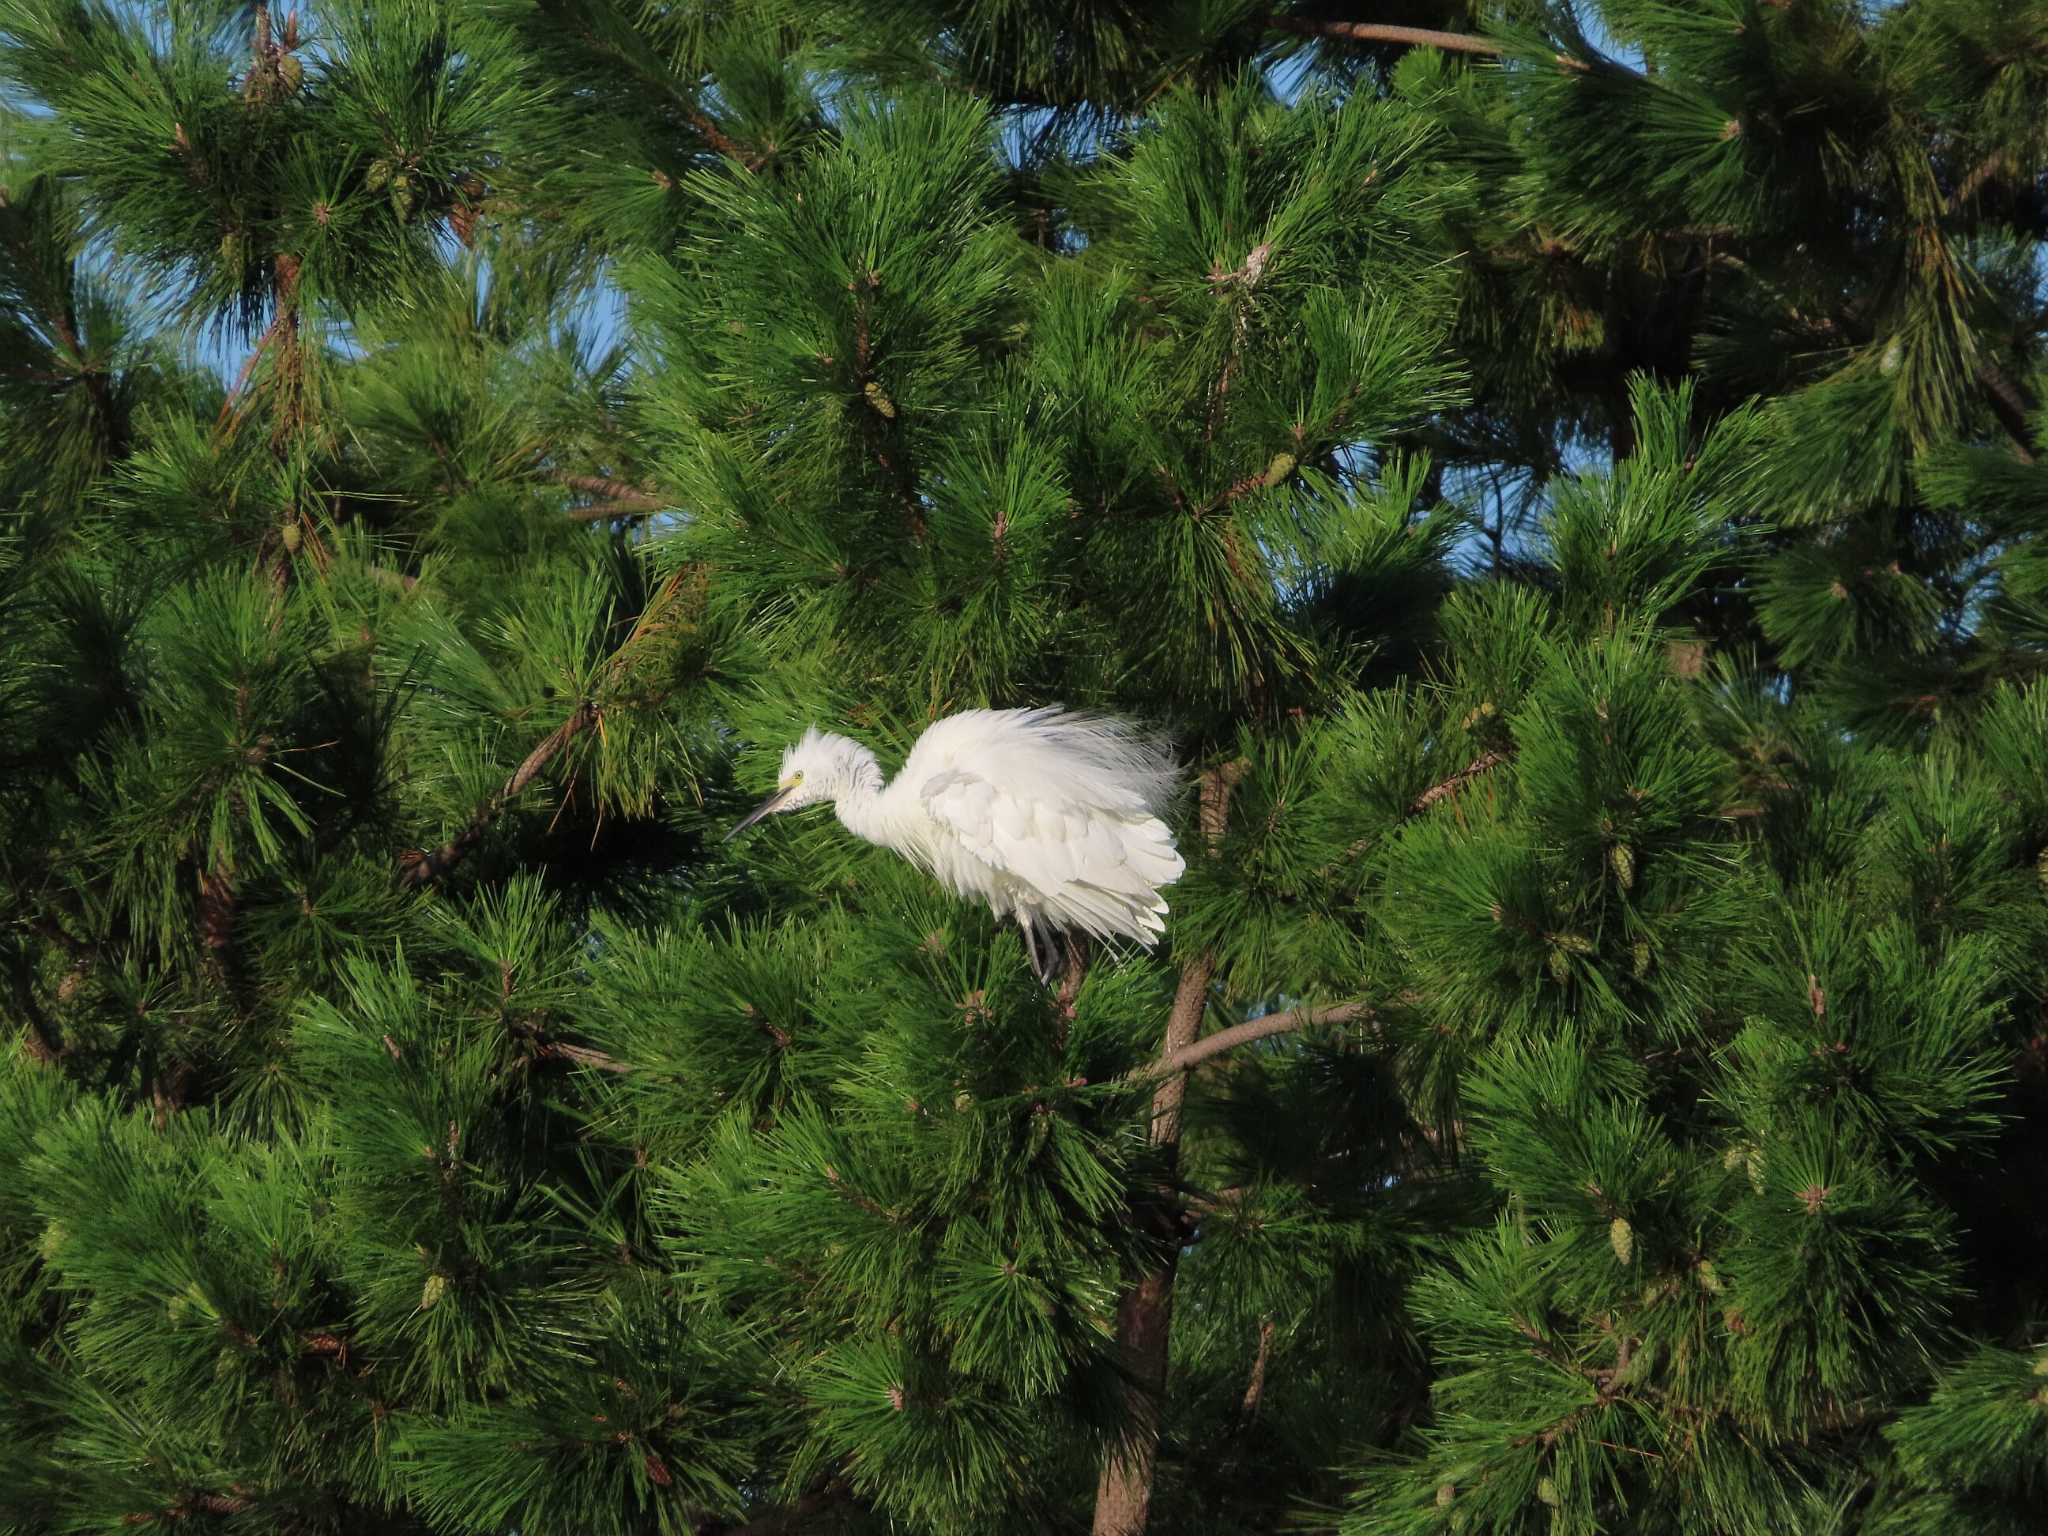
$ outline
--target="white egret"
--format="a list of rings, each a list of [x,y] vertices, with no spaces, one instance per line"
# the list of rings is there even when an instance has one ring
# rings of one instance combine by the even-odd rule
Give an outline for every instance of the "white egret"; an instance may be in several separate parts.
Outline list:
[[[909,858],[958,895],[984,899],[998,918],[1014,917],[1024,932],[1035,973],[1049,983],[1058,965],[1057,931],[1079,930],[1103,939],[1131,939],[1149,948],[1162,931],[1167,904],[1159,895],[1186,867],[1161,814],[1179,772],[1165,747],[1116,718],[1067,712],[1055,707],[1026,710],[972,710],[937,720],[922,733],[894,781],[886,785],[874,752],[845,737],[810,728],[784,755],[778,790],[734,827],[728,838],[770,814],[830,801],[848,831]]]

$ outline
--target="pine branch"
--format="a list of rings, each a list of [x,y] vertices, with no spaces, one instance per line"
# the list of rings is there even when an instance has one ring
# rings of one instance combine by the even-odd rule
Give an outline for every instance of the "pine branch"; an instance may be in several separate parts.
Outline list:
[[[2006,151],[2000,150],[1993,153],[1970,170],[1946,199],[1945,208],[1951,215],[1976,197],[1989,182],[2011,170],[2011,158]]]
[[[1375,1017],[1375,1010],[1364,1002],[1352,1002],[1317,1008],[1305,1007],[1272,1013],[1224,1029],[1165,1054],[1162,1058],[1133,1074],[1130,1081],[1141,1082],[1185,1074],[1216,1056],[1255,1041],[1310,1028],[1347,1023]]]
[[[108,458],[119,458],[125,455],[126,444],[117,434],[118,425],[105,371],[92,365],[85,352],[77,332],[74,294],[68,292],[63,296],[61,312],[51,317],[54,337],[73,365],[75,379],[83,384],[95,414],[105,428]]]
[[[2029,424],[2032,403],[2026,391],[1991,359],[1979,360],[1974,378],[1984,390],[1992,412],[2009,437],[2017,457],[2024,464],[2034,463],[2036,446]],[[1820,336],[1849,345],[1867,345],[1871,340],[1869,327],[1846,316],[1840,319],[1826,315],[1803,316],[1774,289],[1770,292],[1784,305],[1792,319],[1806,325]],[[1743,274],[1754,276],[1748,264],[1733,255],[1723,254],[1720,259]]]
[[[122,1526],[139,1526],[163,1522],[177,1522],[195,1515],[225,1517],[245,1513],[254,1506],[248,1498],[239,1494],[193,1494],[162,1511],[129,1513],[121,1517]]]
[[[1449,777],[1425,790],[1411,804],[1408,811],[1412,815],[1419,815],[1440,801],[1455,794],[1469,782],[1508,760],[1508,753],[1489,750]]]
[[[1502,57],[1509,51],[1505,44],[1476,34],[1458,33],[1410,26],[1272,15],[1265,19],[1267,29],[1315,39],[1338,39],[1355,42],[1409,45],[1490,57]]]
[[[555,472],[548,477],[569,489],[588,495],[604,498],[619,505],[649,511],[666,509],[671,505],[670,501],[655,491],[615,478]]]
[[[2031,403],[2025,391],[1994,362],[1986,358],[1978,364],[1977,379],[1984,388],[1992,411],[2012,441],[2015,453],[2022,463],[2033,464],[2036,446],[2030,427]]]
[[[685,109],[684,115],[710,148],[734,161],[749,173],[756,173],[767,157],[750,151],[729,135],[699,107],[692,105]]]
[[[1363,43],[1380,43],[1429,48],[1491,58],[1507,57],[1512,51],[1509,44],[1479,35],[1401,25],[1270,15],[1265,20],[1266,28],[1318,40],[1333,39]],[[1553,57],[1560,68],[1576,73],[1589,73],[1593,66],[1584,60],[1560,52]],[[1639,79],[1646,77],[1616,61],[1601,58],[1602,67]]]
[[[1240,1407],[1239,1419],[1241,1424],[1250,1424],[1257,1416],[1261,1405],[1276,1324],[1269,1315],[1261,1320],[1254,1364]]]
[[[235,952],[236,927],[239,913],[239,890],[232,868],[225,865],[198,873],[198,895],[195,915],[204,966],[210,975],[221,984],[240,1007],[247,1008],[245,978]]]
[[[564,1060],[586,1067],[621,1074],[633,1072],[634,1067],[593,1048],[557,1041],[541,1041],[535,1046],[534,1057],[541,1060]]]
[[[21,1011],[29,1026],[30,1034],[25,1044],[32,1058],[45,1065],[56,1062],[65,1052],[61,1032],[44,1011],[35,997],[31,962],[25,950],[17,956],[15,968],[15,990]]]
[[[594,699],[586,697],[571,716],[541,741],[528,755],[505,784],[480,806],[463,831],[431,853],[412,849],[401,855],[401,888],[413,888],[440,878],[464,858],[499,814],[565,746],[591,726],[601,726],[604,710]],[[664,631],[663,614],[700,572],[687,564],[671,574],[635,618],[631,631],[599,668],[590,688],[598,694],[624,669],[640,644]]]
[[[1194,515],[1198,518],[1203,517],[1225,509],[1241,499],[1269,486],[1269,471],[1261,470],[1235,480],[1221,493]]]
[[[280,378],[287,386],[299,383],[297,366],[291,362],[299,337],[299,315],[296,300],[300,263],[296,256],[280,251],[273,259],[273,317],[244,361],[233,385],[223,400],[216,422],[216,431],[227,436],[238,430],[253,402],[248,390],[259,364],[273,351],[285,360]],[[304,403],[280,389],[287,408],[281,411],[277,430],[280,435],[305,423],[295,412]]]
[[[672,74],[664,70],[648,69],[639,55],[593,33],[588,27],[578,29],[581,40],[668,96],[677,106],[681,115],[712,150],[733,160],[749,173],[756,172],[768,157],[764,154],[749,151],[720,127],[702,108],[692,96],[681,89]],[[657,179],[667,180],[657,171]]]
[[[475,846],[505,806],[523,792],[560,751],[601,717],[597,706],[586,699],[567,720],[542,740],[527,756],[502,786],[480,806],[464,830],[432,852],[410,850],[402,858],[401,888],[412,889],[439,879],[459,864]]]
[[[880,273],[870,270],[860,284],[850,283],[846,286],[859,289],[855,344],[855,375],[869,408],[861,427],[876,463],[890,476],[904,509],[906,527],[913,542],[922,543],[926,533],[925,517],[917,495],[918,477],[903,452],[900,408],[890,399],[872,370],[872,298],[880,283]]]

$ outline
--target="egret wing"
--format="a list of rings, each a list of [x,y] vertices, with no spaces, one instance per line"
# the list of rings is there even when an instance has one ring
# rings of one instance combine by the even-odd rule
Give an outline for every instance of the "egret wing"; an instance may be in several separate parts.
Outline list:
[[[1181,872],[1164,824],[1052,794],[1042,775],[1025,791],[957,766],[931,775],[920,787],[920,797],[936,829],[951,845],[1015,887],[1017,894],[1061,924],[1081,927],[1099,936],[1158,932],[1165,907],[1154,887]]]

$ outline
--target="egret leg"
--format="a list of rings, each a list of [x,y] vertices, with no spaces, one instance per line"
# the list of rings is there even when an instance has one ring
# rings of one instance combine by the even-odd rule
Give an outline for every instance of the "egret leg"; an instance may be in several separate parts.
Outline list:
[[[1035,975],[1042,984],[1050,984],[1051,966],[1042,949],[1040,935],[1028,912],[1020,907],[1014,915],[1025,936],[1031,964]]]

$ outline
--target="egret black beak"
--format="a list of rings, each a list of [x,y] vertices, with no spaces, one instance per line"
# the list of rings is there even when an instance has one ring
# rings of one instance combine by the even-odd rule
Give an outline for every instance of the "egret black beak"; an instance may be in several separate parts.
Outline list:
[[[791,785],[780,789],[758,805],[726,834],[725,841],[729,841],[751,825],[781,809],[795,792],[797,786]]]

